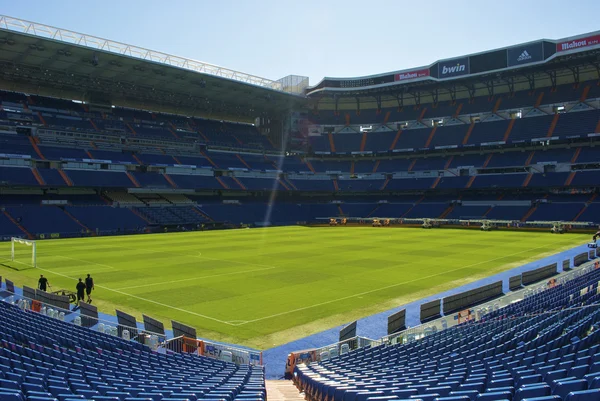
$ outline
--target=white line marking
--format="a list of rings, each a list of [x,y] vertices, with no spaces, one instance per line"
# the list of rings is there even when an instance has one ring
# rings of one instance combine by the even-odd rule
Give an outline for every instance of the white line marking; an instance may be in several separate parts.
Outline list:
[[[7,258],[4,258],[0,260],[0,261],[4,262],[17,263],[27,266],[31,267],[32,268],[36,268],[31,264],[30,264],[22,262],[16,260],[12,260]]]
[[[99,266],[107,267],[113,270],[117,270],[119,269],[109,265],[94,262],[81,259],[74,258],[61,255],[52,255],[52,257],[58,257],[72,260],[86,263]]]
[[[246,265],[251,266],[255,266],[267,268],[276,268],[279,266],[275,266],[253,263],[233,260],[221,259],[217,259],[204,256],[196,255],[181,253],[176,253],[172,252],[153,249],[139,248],[126,247],[122,246],[114,245],[113,248],[119,248],[131,250],[136,251],[142,251],[152,253],[165,253],[171,255],[186,256],[199,259],[203,259],[222,262]]]
[[[420,277],[416,279],[390,285],[376,289],[363,292],[332,300],[304,307],[259,318],[247,321],[246,323],[238,323],[233,325],[240,326],[248,323],[252,323],[268,319],[317,307],[365,295],[387,289],[434,277],[461,270],[483,264],[506,258],[507,257],[514,256],[522,253],[529,252],[536,249],[547,247],[548,245],[538,246],[524,251],[518,252],[493,259],[475,263],[473,264],[450,270],[446,270],[438,274],[428,276]],[[561,241],[553,243],[556,244],[561,243],[559,242]]]
[[[225,273],[203,276],[181,279],[169,281],[165,281],[158,283],[153,283],[131,286],[119,288],[121,290],[141,288],[154,286],[168,284],[190,281],[198,280],[208,278],[220,277],[225,276],[241,274],[254,272],[270,270],[275,269],[280,267],[268,267],[270,268],[265,268],[249,270],[235,272]]]
[[[167,308],[190,314],[195,316],[214,321],[224,324],[235,326],[236,325],[222,320],[190,311],[169,305],[145,298],[130,294],[117,290],[112,289],[106,286],[96,285],[96,287],[102,288],[107,290],[127,296],[139,299],[140,300],[158,305]],[[37,269],[44,271],[64,277],[69,279],[76,280],[76,278],[65,275],[51,270],[45,269],[38,267]]]

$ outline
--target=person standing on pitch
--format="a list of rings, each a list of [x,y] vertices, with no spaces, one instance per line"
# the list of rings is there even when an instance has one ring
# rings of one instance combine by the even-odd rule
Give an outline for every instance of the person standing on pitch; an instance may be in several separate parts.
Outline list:
[[[86,291],[87,297],[87,303],[91,303],[92,302],[91,295],[92,290],[95,289],[94,284],[93,278],[89,275],[91,274],[87,274],[87,278],[85,280]]]
[[[77,294],[77,305],[78,305],[83,301],[84,303],[85,299],[85,294],[86,286],[84,282],[83,282],[81,278],[79,278],[79,281],[76,286]]]
[[[38,281],[38,289],[42,290],[43,291],[47,291],[47,287],[51,286],[50,285],[47,278],[46,278],[42,275],[40,275],[40,279]]]

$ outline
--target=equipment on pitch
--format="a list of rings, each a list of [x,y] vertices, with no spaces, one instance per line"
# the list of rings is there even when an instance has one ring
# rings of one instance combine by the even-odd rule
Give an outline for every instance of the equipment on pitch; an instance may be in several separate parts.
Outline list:
[[[17,238],[12,236],[11,241],[11,261],[24,264],[29,265],[35,268],[37,265],[36,261],[37,259],[37,254],[36,249],[37,251],[36,241],[32,240]],[[21,245],[25,245],[31,249],[31,264],[16,260],[15,259],[15,246],[19,247]]]
[[[469,225],[472,224],[481,224],[480,230],[485,231],[489,231],[496,228],[501,225],[504,226],[509,226],[515,223],[513,220],[495,220],[485,219],[481,220],[477,219],[472,219],[470,220],[459,220],[460,223]]]
[[[424,218],[404,218],[400,220],[404,223],[419,223],[421,224],[423,228],[432,228],[439,227],[443,224],[448,222],[451,220],[446,219]]]

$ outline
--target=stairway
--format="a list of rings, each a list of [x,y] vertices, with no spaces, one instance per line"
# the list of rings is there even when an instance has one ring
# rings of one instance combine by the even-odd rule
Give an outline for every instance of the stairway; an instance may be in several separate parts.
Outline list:
[[[240,154],[236,154],[236,155],[240,162],[244,165],[250,170],[252,170],[252,169],[248,163],[242,158]]]
[[[334,179],[332,180],[333,182],[334,189],[336,192],[339,191],[339,187],[337,179]]]
[[[137,180],[133,175],[131,172],[127,171],[125,173],[129,179],[136,188],[140,188],[141,186]]]
[[[67,185],[67,186],[71,187],[74,185],[73,182],[64,170],[60,169],[57,169],[63,180]]]
[[[311,172],[315,173],[315,171],[312,165],[309,161],[305,159],[304,162],[307,166]]]
[[[201,151],[202,156],[207,159],[208,162],[215,167],[218,168],[218,165],[214,162],[212,160],[204,151]]]
[[[172,188],[178,188],[177,184],[174,181],[167,173],[163,173],[163,176],[167,182],[171,185]]]
[[[380,189],[380,190],[384,190],[388,184],[390,180],[390,179],[391,178],[387,177],[384,183]]]
[[[90,229],[79,220],[75,217],[68,211],[64,208],[61,208],[66,215],[76,223],[80,226],[87,232],[92,232]]]
[[[526,213],[521,220],[521,222],[523,222],[527,221],[532,214],[537,210],[537,205],[531,207]]]
[[[560,114],[555,114],[552,121],[547,133],[547,137],[552,137],[554,131],[558,121]]]
[[[434,126],[430,133],[430,134],[425,144],[425,148],[429,148],[433,139],[434,136],[437,129],[437,126]]]
[[[335,144],[333,136],[333,134],[329,133],[328,135],[330,147],[330,151],[333,153],[337,152],[336,151]]]
[[[389,150],[393,150],[395,147],[402,133],[402,130],[398,130],[398,131],[395,137],[390,146]]]
[[[174,139],[179,139],[179,137],[176,133],[172,128],[168,128],[169,132],[176,138]]]
[[[422,202],[425,198],[423,195],[419,200],[408,209],[401,217],[402,218],[403,218],[409,214],[415,206],[416,206]]]
[[[8,211],[4,210],[3,212],[6,217],[24,233],[30,239],[34,239],[34,236],[25,229],[21,224],[17,222],[17,220],[12,217]]]
[[[515,119],[511,119],[507,128],[504,135],[503,140],[505,142],[507,141],[509,137],[515,123]]]
[[[144,165],[143,161],[134,153],[132,155],[133,159],[137,161],[139,165]]]
[[[46,183],[45,181],[39,172],[37,168],[33,167],[31,169],[32,173],[34,176],[39,185],[42,186],[46,185]]]
[[[36,153],[42,160],[46,160],[46,158],[45,158],[37,144],[36,138],[29,136],[29,140],[33,148]]]
[[[236,177],[235,176],[231,176],[231,177],[242,190],[247,190],[247,189],[243,183]]]
[[[130,131],[133,135],[137,135],[136,131],[133,128],[129,123],[125,123],[126,126]]]
[[[292,181],[287,178],[284,179],[284,180],[288,185],[288,186],[294,190],[298,190],[297,188]]]
[[[470,136],[473,130],[475,123],[476,122],[471,122],[471,123],[468,129],[464,138],[463,137],[462,145],[466,145],[468,142]]]
[[[265,385],[266,383],[267,397],[268,401],[305,401],[304,393],[300,393],[291,380],[266,380]]]
[[[222,177],[215,177],[215,178],[220,184],[224,189],[229,189],[229,188],[221,178]]]
[[[193,211],[198,214],[205,218],[209,221],[214,221],[214,220],[197,206],[196,206],[192,208]]]
[[[379,203],[366,217],[368,218],[372,216],[373,216],[374,213],[379,209],[381,205]]]
[[[363,133],[360,146],[360,150],[361,152],[365,151],[367,136],[367,132],[363,132]]]
[[[134,208],[129,208],[130,211],[137,216],[143,220],[147,223],[149,224],[153,224],[149,219]]]
[[[591,198],[586,202],[582,208],[578,213],[572,220],[573,221],[578,221],[578,220],[585,211],[590,204],[596,199],[597,195],[598,194],[593,194]]]
[[[576,172],[571,172],[567,178],[564,184],[564,186],[570,186],[575,176]]]
[[[378,159],[375,163],[374,167],[372,172],[375,173],[376,173],[379,166],[380,162]]]
[[[455,204],[451,204],[439,217],[441,219],[443,219],[447,217],[452,211],[455,207]]]
[[[290,188],[287,184],[286,186],[285,182],[281,179],[276,180],[278,181],[279,185],[285,189],[285,190],[290,191]]]

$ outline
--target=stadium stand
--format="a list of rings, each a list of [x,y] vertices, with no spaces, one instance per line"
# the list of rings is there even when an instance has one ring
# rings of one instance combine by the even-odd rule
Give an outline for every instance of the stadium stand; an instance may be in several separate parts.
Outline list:
[[[307,83],[297,92],[286,92],[282,81],[254,84],[178,68],[116,54],[114,63],[137,64],[123,69],[118,87],[100,84],[102,67],[85,71],[85,82],[97,85],[92,89],[64,75],[58,89],[40,75],[48,63],[47,57],[16,57],[18,50],[0,51],[0,60],[12,82],[0,90],[0,237],[50,238],[301,224],[325,224],[332,218],[364,223],[371,219],[447,219],[468,228],[461,220],[506,219],[512,229],[521,229],[524,223],[536,221],[600,225],[599,177],[600,93],[596,47],[560,48],[560,41],[539,41],[540,58],[519,65],[507,47],[501,64],[477,72],[477,57],[464,56],[465,75],[444,76],[443,59],[425,68],[423,77],[402,79],[402,73],[381,74],[382,83],[354,84],[352,79],[327,80],[311,88]],[[600,399],[599,269],[490,313],[480,319],[438,332],[428,327],[427,335],[417,339],[408,332],[398,345],[364,348],[319,363],[295,368],[297,383],[309,401],[476,400],[541,400],[583,401]],[[263,367],[236,365],[198,356],[155,352],[139,344],[88,330],[0,301],[0,401],[67,401],[78,399],[133,401],[151,400],[266,401]],[[71,65],[53,45],[65,43],[35,36],[34,30],[26,34],[10,31],[17,41],[3,39],[0,46],[23,46],[24,39],[38,39],[74,72],[84,67]],[[167,78],[149,91],[138,84],[148,78],[146,70]],[[188,78],[184,91],[166,85]],[[95,59],[97,49],[71,59]],[[86,92],[86,103],[68,96]],[[66,99],[41,95],[61,93]],[[25,93],[36,87],[40,94]]]
[[[600,271],[592,270],[586,274],[483,316],[478,322],[467,322],[438,332],[430,331],[426,337],[417,340],[405,339],[404,344],[367,347],[324,361],[296,367],[294,380],[309,400],[328,399],[339,400],[360,399],[487,400],[594,400],[600,398],[600,387],[598,355],[600,335],[597,330],[600,320],[599,297],[595,291]]]
[[[111,400],[173,400],[178,399],[195,400],[199,399],[252,400],[266,400],[266,393],[263,367],[233,364],[206,357],[187,354],[160,354],[137,342],[123,340],[118,337],[70,324],[39,313],[21,310],[15,305],[0,301],[0,317],[3,323],[0,327],[0,358],[2,362],[0,370],[0,398],[4,401],[47,401],[76,399]]]

